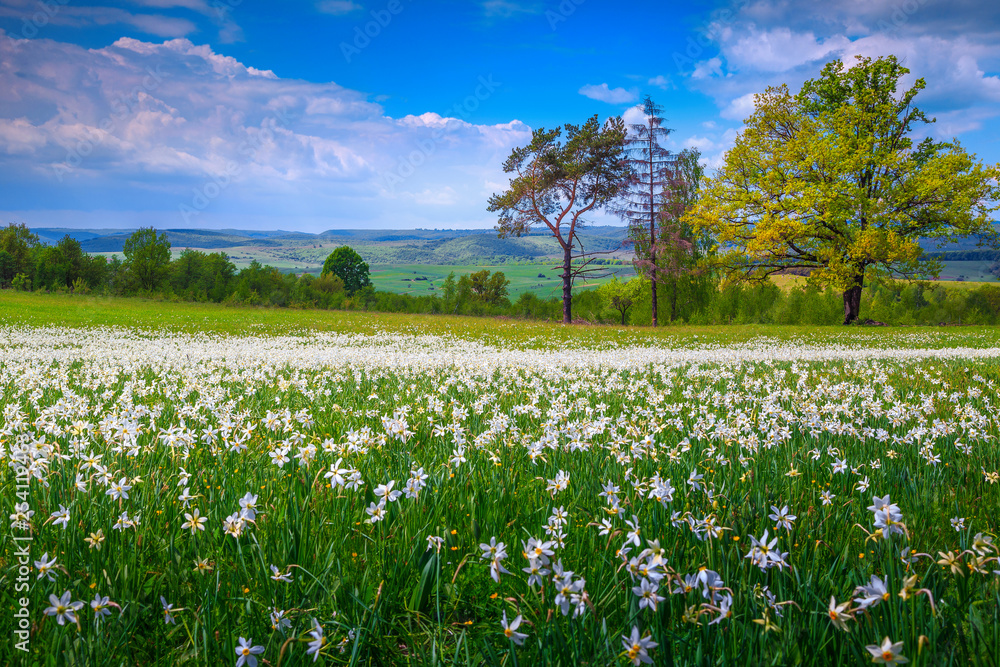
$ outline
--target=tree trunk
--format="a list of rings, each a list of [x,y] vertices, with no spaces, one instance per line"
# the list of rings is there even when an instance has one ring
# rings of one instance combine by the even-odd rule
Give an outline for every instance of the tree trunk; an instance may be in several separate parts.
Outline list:
[[[854,285],[843,293],[845,318],[844,324],[850,324],[858,319],[859,315],[864,276],[862,274],[855,278]]]
[[[655,243],[655,216],[651,211],[650,226],[650,259],[651,265],[650,269],[651,285],[651,309],[652,326],[657,328],[658,324],[657,291],[657,277],[656,266]]]
[[[671,324],[676,320],[677,312],[677,280],[676,275],[672,281],[671,306]]]
[[[569,324],[572,322],[571,311],[572,306],[571,302],[572,298],[572,269],[571,265],[572,257],[572,246],[568,245],[564,247],[563,282],[563,324]]]

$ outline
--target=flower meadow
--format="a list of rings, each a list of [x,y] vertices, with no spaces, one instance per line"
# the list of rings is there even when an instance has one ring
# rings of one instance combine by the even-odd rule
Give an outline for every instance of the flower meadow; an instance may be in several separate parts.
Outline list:
[[[10,519],[0,548],[1,664],[63,665],[554,664],[571,665],[996,664],[1000,649],[998,382],[1000,348],[943,344],[941,334],[858,344],[845,335],[835,345],[759,338],[743,344],[685,343],[514,344],[399,331],[247,336],[143,331],[123,328],[6,327],[0,329],[0,449],[3,512]]]

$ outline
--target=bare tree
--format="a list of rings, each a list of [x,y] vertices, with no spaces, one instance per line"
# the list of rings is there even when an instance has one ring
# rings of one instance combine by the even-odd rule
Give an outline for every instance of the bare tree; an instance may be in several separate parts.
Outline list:
[[[630,124],[630,136],[626,143],[626,151],[633,176],[629,183],[620,207],[615,212],[629,223],[629,235],[635,246],[635,264],[637,272],[650,278],[652,302],[652,326],[658,326],[658,309],[657,288],[662,268],[659,263],[665,254],[677,252],[678,235],[664,232],[660,227],[666,213],[662,204],[665,194],[676,189],[676,156],[661,144],[672,131],[663,126],[662,110],[647,94],[642,105],[646,118],[645,123]]]
[[[504,164],[505,172],[513,175],[507,192],[490,197],[488,211],[501,214],[497,228],[499,238],[528,234],[533,224],[545,224],[563,250],[562,275],[563,323],[572,322],[572,286],[574,277],[580,273],[581,267],[574,267],[575,247],[581,247],[578,235],[586,215],[610,205],[622,192],[632,173],[625,155],[626,130],[621,118],[611,118],[602,127],[596,115],[581,126],[566,124],[563,128],[535,130],[529,145],[514,149]],[[566,131],[566,143],[560,141],[562,129]]]
[[[670,322],[677,319],[679,282],[684,278],[693,278],[706,270],[698,265],[698,260],[710,252],[713,239],[707,232],[697,233],[682,217],[695,204],[704,171],[700,163],[700,150],[686,149],[675,155],[673,175],[662,192],[660,204],[661,217],[656,246],[656,263],[651,265],[655,273],[659,274],[661,282],[668,282],[670,294]]]

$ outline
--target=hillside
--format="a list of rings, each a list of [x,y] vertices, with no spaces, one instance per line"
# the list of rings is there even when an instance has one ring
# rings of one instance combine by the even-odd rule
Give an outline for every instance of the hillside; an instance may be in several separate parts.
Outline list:
[[[546,230],[536,230],[524,237],[500,239],[493,230],[447,230],[425,229],[401,230],[328,230],[317,234],[279,230],[268,231],[229,229],[216,230],[164,229],[176,255],[186,248],[225,253],[240,268],[255,260],[288,271],[317,273],[328,254],[339,245],[350,245],[373,267],[391,274],[398,267],[412,267],[416,265],[469,267],[482,266],[500,267],[513,264],[559,264],[562,256],[561,248]],[[930,240],[920,242],[927,254],[941,259],[944,265],[940,278],[947,280],[996,281],[989,269],[1000,256],[1000,251],[979,246],[980,238],[970,238],[941,246]],[[53,244],[67,234],[79,240],[86,253],[121,254],[124,242],[134,230],[37,228],[32,230],[46,243]],[[631,260],[631,249],[621,246],[627,235],[624,227],[603,226],[585,229],[580,238],[587,251],[608,252],[605,259]]]
[[[491,230],[330,230],[317,234],[281,231],[164,229],[175,255],[186,248],[225,253],[240,267],[254,260],[286,270],[317,271],[328,254],[339,245],[351,245],[371,266],[414,265],[499,265],[514,263],[560,261],[562,252],[556,241],[549,234],[538,231],[520,238],[501,239]],[[120,254],[127,238],[135,230],[38,228],[32,230],[46,243],[54,243],[67,234],[79,241],[87,253]],[[620,227],[596,227],[581,233],[581,240],[588,251],[615,251],[607,258],[628,259],[629,251],[620,249],[626,231]]]

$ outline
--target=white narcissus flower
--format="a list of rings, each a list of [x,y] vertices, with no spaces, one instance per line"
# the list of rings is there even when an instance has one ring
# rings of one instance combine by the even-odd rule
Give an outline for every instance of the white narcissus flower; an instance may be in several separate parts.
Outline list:
[[[168,604],[166,600],[163,596],[160,596],[160,599],[163,610],[165,624],[175,624],[175,620],[172,614],[174,604]]]
[[[909,659],[900,654],[903,646],[903,642],[899,642],[893,643],[887,635],[880,645],[870,645],[866,646],[866,650],[873,655],[872,662],[878,664],[896,665],[908,663]]]
[[[51,606],[44,610],[45,615],[55,616],[59,625],[63,625],[68,621],[72,623],[77,623],[76,611],[83,607],[84,603],[80,601],[71,601],[71,594],[67,589],[61,597],[57,597],[52,593],[49,597]]]
[[[514,620],[508,623],[506,611],[503,612],[502,625],[503,631],[505,636],[516,645],[521,646],[528,635],[517,631],[518,628],[522,622],[522,616],[518,615]]]
[[[54,581],[55,577],[54,568],[55,568],[57,559],[54,557],[50,560],[48,560],[48,553],[46,552],[39,561],[35,561],[35,566],[38,571],[37,578],[47,577],[49,581]]]
[[[128,490],[129,492],[133,486],[127,484],[127,480],[126,477],[122,477],[118,483],[112,482],[106,492],[106,495],[110,495],[114,500],[125,499],[129,499]]]
[[[204,531],[205,527],[204,523],[207,521],[207,517],[201,516],[198,508],[196,507],[192,513],[183,513],[186,520],[181,526],[182,529],[190,529],[193,536],[199,530]]]
[[[264,652],[264,646],[259,645],[255,646],[252,643],[252,638],[248,639],[241,637],[239,639],[239,645],[235,648],[235,652],[238,657],[235,667],[256,667],[258,658],[254,657]]]
[[[60,504],[60,509],[50,515],[50,519],[52,520],[54,525],[61,525],[64,531],[70,518],[70,514],[69,509]]]
[[[850,604],[849,600],[838,605],[834,596],[831,596],[828,610],[828,614],[831,621],[836,627],[844,631],[849,631],[846,622],[853,619],[853,616],[847,611]]]
[[[648,652],[659,645],[652,640],[650,636],[640,637],[640,633],[637,626],[632,626],[631,636],[623,635],[622,640],[626,656],[631,662],[634,667],[644,663],[649,665],[653,662]]]

